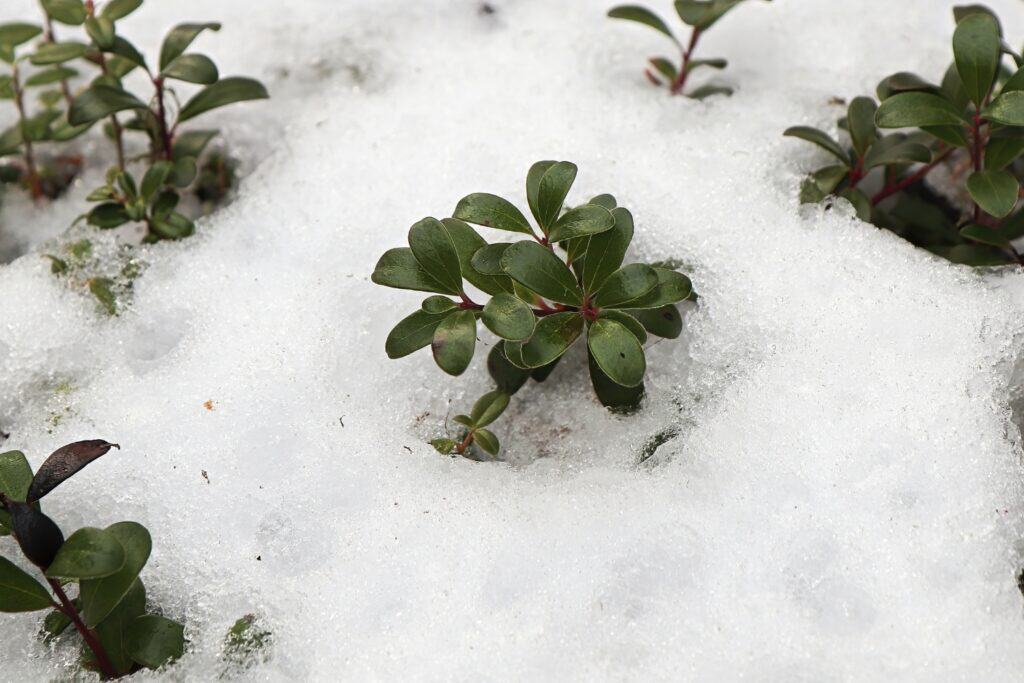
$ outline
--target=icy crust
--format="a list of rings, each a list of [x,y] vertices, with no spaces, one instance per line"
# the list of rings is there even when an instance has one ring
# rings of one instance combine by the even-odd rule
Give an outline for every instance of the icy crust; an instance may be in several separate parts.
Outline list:
[[[706,36],[707,56],[729,55],[736,96],[702,103],[663,97],[637,76],[643,57],[663,47],[654,34],[605,21],[592,2],[493,1],[497,14],[481,15],[476,2],[293,3],[286,12],[242,2],[189,2],[147,7],[135,22],[223,18],[235,37],[202,48],[257,76],[316,58],[367,64],[375,87],[359,86],[331,60],[314,88],[278,81],[288,92],[268,105],[287,134],[251,137],[253,158],[264,158],[231,206],[201,224],[197,238],[140,250],[147,265],[124,315],[107,320],[88,296],[55,280],[36,253],[0,269],[0,412],[11,439],[36,464],[61,442],[95,436],[118,440],[125,449],[90,466],[46,508],[66,529],[136,518],[154,532],[154,555],[144,575],[151,600],[186,625],[191,650],[165,674],[175,680],[211,680],[224,673],[223,634],[243,613],[259,613],[275,636],[271,659],[240,676],[260,679],[1015,680],[1024,668],[1020,591],[1022,502],[1019,436],[1008,406],[1010,367],[1019,353],[1024,292],[1018,275],[982,275],[950,265],[855,219],[848,206],[797,208],[798,179],[821,158],[779,136],[788,124],[834,120],[828,98],[867,92],[886,73],[946,59],[950,3],[751,2]],[[685,338],[650,350],[649,401],[636,417],[609,416],[588,396],[579,357],[566,359],[547,385],[524,388],[498,429],[513,466],[442,458],[423,442],[488,386],[482,362],[493,339],[482,333],[475,365],[460,380],[447,380],[424,353],[388,362],[381,347],[391,325],[420,302],[415,294],[374,287],[368,275],[382,250],[402,243],[407,226],[424,215],[444,216],[469,191],[491,191],[522,200],[521,179],[531,161],[570,158],[582,169],[570,202],[611,190],[637,217],[637,257],[683,261],[702,298],[687,315]],[[69,672],[75,653],[59,647],[57,664],[36,637],[37,615],[4,616],[0,668],[12,680],[45,680]],[[1018,7],[994,1],[1010,36],[1024,34]],[[645,445],[667,429],[676,433],[641,464]]]

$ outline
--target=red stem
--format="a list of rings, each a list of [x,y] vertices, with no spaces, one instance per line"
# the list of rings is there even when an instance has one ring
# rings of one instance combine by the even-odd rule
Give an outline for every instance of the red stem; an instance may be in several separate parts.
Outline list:
[[[701,34],[701,28],[694,27],[687,47],[682,51],[682,62],[680,72],[675,80],[671,85],[670,92],[673,95],[679,94],[683,89],[686,83],[688,77],[689,71],[688,67],[692,57],[693,52],[697,44]]]
[[[456,453],[460,455],[464,454],[465,450],[470,446],[473,441],[474,433],[471,431],[467,433],[465,438],[456,448]]]
[[[47,577],[48,582],[54,592],[58,597],[62,605],[60,609],[72,622],[96,657],[98,665],[106,678],[117,678],[118,674],[112,665],[104,649],[92,631],[83,622],[74,606],[57,580]]]
[[[914,173],[893,184],[889,184],[883,188],[870,199],[873,206],[892,195],[921,180],[936,166],[952,153],[953,148],[947,148],[937,157],[932,161],[920,168]]]
[[[172,135],[167,123],[166,112],[164,98],[164,82],[162,77],[158,76],[152,81],[156,89],[156,93],[158,108],[158,121],[160,129],[161,141],[163,148],[163,158],[169,161],[172,160]]]
[[[12,66],[12,87],[15,104],[19,117],[19,122],[24,148],[24,158],[29,185],[34,199],[39,200],[43,195],[41,183],[35,162],[32,143],[26,127],[27,118],[17,64]]]

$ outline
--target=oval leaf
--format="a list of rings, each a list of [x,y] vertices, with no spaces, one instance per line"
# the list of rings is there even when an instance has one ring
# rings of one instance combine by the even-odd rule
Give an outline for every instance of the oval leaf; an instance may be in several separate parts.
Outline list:
[[[855,97],[848,106],[847,123],[853,146],[858,156],[862,157],[876,139],[877,135],[874,118],[877,107],[874,101],[868,97]]]
[[[541,223],[538,197],[539,193],[540,181],[549,168],[558,162],[551,160],[535,162],[528,171],[526,183],[526,188],[528,204],[532,214],[539,224]]]
[[[532,234],[530,225],[519,209],[503,198],[496,195],[485,193],[474,193],[463,198],[458,204],[453,214],[453,218],[475,224],[502,230]]]
[[[209,57],[201,54],[195,53],[191,54],[183,54],[170,63],[161,73],[162,77],[180,80],[182,81],[206,85],[215,83],[218,79],[219,75],[217,67]],[[249,97],[243,99],[256,99]]]
[[[59,485],[93,461],[107,453],[112,448],[120,449],[119,445],[97,439],[75,442],[63,446],[52,453],[36,472],[29,491],[27,501],[32,502],[39,500]]]
[[[58,526],[48,517],[30,504],[8,500],[7,505],[11,520],[12,531],[24,555],[34,564],[42,568],[49,566],[64,543],[64,537]]]
[[[208,86],[191,98],[181,109],[178,116],[179,123],[193,118],[210,110],[238,102],[259,99],[267,99],[269,95],[263,85],[254,79],[242,77],[227,77]]]
[[[964,227],[960,230],[960,234],[965,238],[972,241],[997,247],[1004,249],[1011,249],[1012,247],[1008,239],[1000,233],[988,227],[973,223]]]
[[[805,126],[795,126],[789,128],[784,132],[784,136],[794,137],[805,140],[817,145],[832,154],[845,164],[848,165],[850,161],[849,157],[840,144],[824,132],[816,128]]]
[[[477,427],[484,427],[494,422],[504,411],[508,407],[510,396],[501,390],[489,392],[483,396],[475,403],[470,416],[472,423]]]
[[[525,368],[538,368],[549,364],[561,357],[582,333],[584,325],[584,319],[578,312],[566,312],[546,316],[539,321],[534,333],[528,342],[522,343],[505,342],[506,355],[513,363]]]
[[[435,330],[431,346],[434,358],[438,366],[445,372],[454,376],[460,375],[465,371],[472,359],[474,353],[476,340],[476,321],[473,312],[468,310],[462,310],[450,314],[442,320]]]
[[[6,558],[0,556],[0,611],[9,613],[37,611],[51,607],[54,603],[46,589],[36,580]]]
[[[983,115],[988,120],[1010,126],[1024,126],[1024,91],[1016,90],[1009,92],[1003,92],[984,110]]]
[[[446,294],[457,294],[457,291],[451,291],[443,286],[431,277],[416,259],[410,248],[404,247],[387,250],[380,258],[371,277],[374,283],[384,286],[415,291],[434,292]]]
[[[582,305],[582,292],[572,272],[550,249],[531,241],[523,241],[514,244],[505,250],[501,258],[502,270],[525,287],[545,298],[560,303],[577,306]]]
[[[43,65],[56,64],[79,58],[85,55],[87,48],[86,44],[75,42],[64,42],[60,43],[47,43],[40,46],[35,53],[30,56],[29,61],[35,65]]]
[[[118,539],[112,532],[92,527],[83,527],[72,534],[59,549],[53,561],[46,569],[46,576],[53,578],[86,579],[109,576],[117,572],[123,567],[126,557],[125,551]]]
[[[648,333],[657,336],[668,339],[675,339],[680,335],[683,327],[682,318],[677,307],[672,304],[658,309],[642,310],[634,310],[630,309],[625,311],[638,320]]]
[[[662,19],[652,12],[644,7],[633,5],[616,6],[607,12],[607,17],[621,19],[636,22],[648,26],[665,35],[678,44],[677,40],[667,25]]]
[[[105,530],[116,538],[124,550],[125,558],[123,566],[116,572],[103,578],[82,580],[80,584],[81,615],[87,626],[93,629],[110,614],[128,592],[148,560],[151,550],[151,538],[149,532],[141,524],[125,521],[108,526]]]
[[[657,272],[651,267],[645,264],[630,264],[619,269],[610,275],[604,284],[593,297],[594,303],[602,307],[615,307],[642,297],[658,285],[659,280]]]
[[[91,123],[117,112],[132,109],[147,109],[147,105],[134,96],[120,88],[104,84],[95,84],[74,99],[68,111],[68,122],[74,126]]]
[[[559,217],[566,197],[574,182],[578,171],[576,165],[570,162],[561,161],[551,165],[540,179],[537,195],[538,221],[543,231],[548,234]]]
[[[474,442],[487,453],[493,456],[497,455],[500,449],[500,443],[496,436],[489,430],[485,429],[478,429],[474,431]]]
[[[615,412],[627,413],[635,410],[640,404],[644,395],[644,387],[643,383],[633,387],[624,387],[611,380],[601,369],[594,358],[593,353],[588,350],[588,364],[592,385],[601,404]]]
[[[953,39],[953,49],[956,67],[967,94],[979,109],[987,96],[997,73],[1000,59],[1000,37],[999,26],[992,16],[985,13],[975,13],[966,17],[957,24]]]
[[[896,95],[884,101],[878,108],[875,118],[876,125],[881,128],[893,128],[956,125],[963,125],[965,121],[956,107],[944,97],[926,92],[908,92]]]
[[[434,313],[423,310],[418,310],[398,323],[389,334],[385,343],[385,351],[389,358],[396,359],[406,356],[428,345],[432,342],[436,328],[448,315],[449,311]]]
[[[536,323],[536,318],[528,305],[518,298],[509,294],[497,294],[485,306],[481,315],[481,319],[485,326],[495,334],[503,339],[514,341],[521,341],[529,338],[533,333]]]
[[[657,285],[647,293],[640,297],[618,305],[618,307],[633,309],[653,309],[660,308],[666,305],[678,303],[688,298],[692,293],[692,284],[688,277],[676,271],[660,268],[654,268],[658,280]]]
[[[409,230],[408,239],[411,249],[417,261],[432,279],[441,284],[447,294],[459,294],[463,290],[460,260],[452,239],[446,227],[436,219],[428,217],[414,224]]]
[[[218,23],[184,23],[176,26],[169,31],[162,44],[159,65],[161,70],[182,54],[201,32],[205,30],[218,31],[222,26]]]
[[[577,207],[568,211],[557,220],[549,231],[549,239],[552,243],[601,233],[610,229],[614,226],[615,220],[610,211],[601,206],[588,204]]]
[[[612,210],[612,215],[615,221],[614,225],[611,229],[590,237],[586,251],[586,258],[583,265],[582,280],[583,288],[586,293],[592,293],[598,290],[612,273],[616,271],[621,265],[634,233],[634,223],[630,213],[626,208],[619,207]]]
[[[1016,178],[1007,171],[999,170],[984,170],[972,174],[967,180],[966,186],[973,200],[987,213],[998,218],[1002,218],[1010,214],[1015,206],[1019,195],[1020,187]]]
[[[591,325],[588,335],[588,348],[603,372],[615,383],[624,387],[634,387],[642,383],[646,365],[643,349],[635,335],[620,323],[609,319],[599,319]]]

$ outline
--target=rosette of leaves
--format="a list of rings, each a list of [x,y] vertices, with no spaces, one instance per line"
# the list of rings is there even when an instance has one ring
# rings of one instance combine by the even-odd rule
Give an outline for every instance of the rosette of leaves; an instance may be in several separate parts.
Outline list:
[[[832,193],[847,194],[864,217],[949,260],[972,265],[994,265],[1024,262],[1012,242],[1024,235],[1024,211],[1018,209],[1024,149],[1024,58],[1005,43],[999,19],[987,7],[975,5],[954,8],[953,61],[938,85],[907,71],[884,78],[876,89],[880,103],[877,108],[866,98],[857,98],[858,114],[855,120],[852,107],[847,119],[853,150],[846,150],[819,131],[804,129],[786,131],[816,143],[842,162],[814,173],[806,186],[804,197],[809,200]],[[919,183],[939,163],[945,163],[967,204],[958,206]],[[886,170],[877,180],[874,194],[857,192],[862,175],[871,170],[868,160],[891,156],[895,149],[905,158],[881,165]],[[900,138],[880,135],[868,122],[872,118],[875,127],[882,129],[911,129]],[[916,144],[929,148],[930,158],[926,159]]]
[[[162,160],[152,163],[138,185],[130,172],[113,168],[107,173],[106,183],[89,194],[87,200],[99,203],[84,216],[88,223],[102,229],[115,229],[129,222],[143,222],[146,226],[145,242],[150,243],[162,240],[173,240],[193,235],[195,228],[194,223],[185,215],[175,210],[179,203],[181,190],[189,185],[195,177],[196,167],[194,162],[185,164]]]
[[[449,375],[463,374],[474,356],[479,321],[501,340],[488,359],[489,370],[499,389],[479,400],[470,415],[456,418],[466,431],[458,440],[439,440],[434,446],[462,454],[474,443],[491,456],[499,451],[498,439],[487,428],[529,378],[543,382],[561,357],[577,342],[587,346],[591,380],[600,402],[609,407],[623,409],[635,406],[642,396],[646,361],[643,345],[650,334],[675,339],[682,329],[677,303],[687,299],[693,291],[688,277],[674,270],[637,263],[622,265],[634,231],[632,215],[610,195],[599,195],[587,203],[564,211],[564,202],[577,176],[577,167],[570,162],[541,161],[530,167],[525,192],[537,230],[514,204],[493,194],[477,193],[462,198],[450,219],[426,218],[413,225],[408,234],[409,247],[390,249],[378,261],[371,279],[379,285],[432,293],[419,309],[398,323],[388,337],[384,348],[390,358],[400,358],[429,345],[438,366]],[[488,243],[469,223],[529,237],[520,241]],[[468,285],[490,297],[484,304],[473,300]]]
[[[118,678],[142,668],[155,669],[182,655],[184,647],[183,625],[165,617],[146,612],[146,590],[139,576],[151,552],[151,536],[143,525],[128,521],[115,523],[105,528],[83,527],[66,538],[56,523],[41,511],[40,500],[91,462],[118,446],[99,439],[72,443],[57,449],[34,474],[23,453],[14,450],[0,454],[0,535],[11,536],[24,558],[43,574],[45,585],[10,560],[0,555],[0,612],[25,612],[49,610],[41,628],[46,639],[58,638],[73,625],[82,640],[82,663],[86,668],[99,671],[104,678]],[[77,585],[77,596],[70,598],[67,587]]]
[[[666,21],[649,9],[636,5],[623,5],[612,8],[608,13],[608,17],[640,23],[657,31],[671,40],[679,56],[675,57],[658,56],[649,58],[645,76],[654,86],[666,88],[671,95],[682,94],[699,100],[714,94],[732,94],[733,90],[725,86],[706,84],[688,93],[684,91],[691,72],[703,68],[721,70],[727,66],[727,60],[720,58],[696,58],[695,53],[700,37],[728,12],[744,0],[676,0],[674,6],[679,19],[691,30],[685,46],[675,35]]]

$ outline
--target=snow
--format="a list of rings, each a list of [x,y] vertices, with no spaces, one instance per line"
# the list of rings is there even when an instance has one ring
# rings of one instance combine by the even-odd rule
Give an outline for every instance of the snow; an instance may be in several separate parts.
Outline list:
[[[222,638],[236,618],[255,611],[274,634],[272,657],[241,676],[266,680],[410,679],[1017,680],[1024,665],[1024,633],[1016,575],[1024,563],[1021,444],[1011,402],[1019,403],[1024,280],[1015,271],[982,273],[943,262],[855,218],[850,206],[798,207],[799,179],[825,155],[780,133],[791,124],[833,126],[842,110],[828,99],[871,93],[878,79],[900,69],[938,78],[949,62],[952,2],[785,0],[746,3],[704,37],[700,54],[731,59],[719,80],[737,87],[735,96],[698,102],[665,96],[642,81],[643,59],[667,47],[654,31],[603,18],[608,1],[490,0],[497,13],[481,14],[477,0],[297,0],[291,4],[182,0],[145,5],[123,30],[152,55],[161,33],[178,20],[222,20],[225,29],[196,43],[229,73],[265,80],[274,99],[226,110],[219,124],[250,172],[235,202],[201,223],[195,238],[136,250],[145,267],[121,316],[106,318],[86,292],[52,276],[44,258],[92,185],[38,212],[7,192],[0,220],[7,250],[28,252],[0,271],[0,426],[35,465],[61,443],[94,436],[123,444],[48,499],[47,510],[66,530],[132,518],[151,528],[155,551],[144,576],[152,603],[187,624],[188,654],[163,674],[179,680],[212,680],[225,671]],[[687,312],[685,338],[649,349],[648,402],[635,417],[611,416],[591,399],[579,354],[569,357],[546,384],[527,386],[495,427],[512,462],[484,464],[439,456],[426,442],[487,388],[485,334],[469,372],[448,380],[424,352],[393,362],[382,353],[385,335],[422,297],[369,283],[375,259],[423,215],[446,216],[469,191],[497,192],[525,205],[522,186],[529,163],[543,158],[573,159],[581,170],[569,202],[610,191],[637,217],[636,257],[682,259],[702,298]],[[0,669],[9,680],[47,680],[73,670],[75,652],[43,645],[36,636],[38,615],[4,615]],[[991,1],[1014,45],[1024,34],[1019,3]],[[92,235],[101,267],[116,261],[114,238],[80,230],[60,243]],[[34,3],[8,0],[3,16],[29,17]],[[676,434],[641,464],[644,445],[665,433]]]

